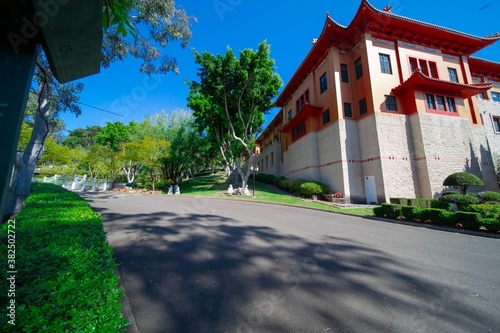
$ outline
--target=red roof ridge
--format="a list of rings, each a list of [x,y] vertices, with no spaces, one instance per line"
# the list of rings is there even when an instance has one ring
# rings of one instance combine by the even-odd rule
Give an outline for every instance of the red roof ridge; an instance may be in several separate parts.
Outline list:
[[[463,32],[453,29],[426,22],[419,20],[414,19],[404,16],[396,14],[390,11],[379,10],[375,7],[367,0],[362,0],[362,4],[366,4],[370,9],[383,15],[390,16],[405,20],[411,22],[434,28],[441,29],[452,33],[464,36],[485,41],[500,40],[500,34],[498,33],[483,37],[478,36]]]
[[[498,62],[482,58],[478,57],[471,56],[470,55],[469,60],[478,61],[489,63],[500,66],[500,62]]]
[[[425,80],[458,87],[470,89],[481,90],[487,90],[493,88],[493,83],[476,83],[468,84],[439,79],[430,77],[424,74],[420,69],[416,69],[412,75],[408,79],[398,86],[393,89],[393,91],[397,91],[403,86],[407,84],[407,82],[413,79],[418,76]]]

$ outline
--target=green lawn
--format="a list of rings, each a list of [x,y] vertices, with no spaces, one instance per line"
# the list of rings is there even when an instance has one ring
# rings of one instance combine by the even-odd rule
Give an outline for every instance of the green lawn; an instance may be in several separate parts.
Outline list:
[[[202,176],[196,177],[190,180],[183,181],[180,185],[182,195],[189,195],[228,199],[229,200],[245,200],[263,202],[268,202],[284,204],[330,211],[346,213],[355,215],[368,216],[374,216],[373,212],[371,208],[343,208],[335,207],[323,201],[318,201],[304,200],[281,191],[269,185],[258,182],[255,183],[255,199],[251,196],[227,196],[227,189],[230,183],[225,178],[223,173],[218,173],[214,175]],[[251,195],[253,192],[253,182],[250,177],[249,184],[249,188]]]

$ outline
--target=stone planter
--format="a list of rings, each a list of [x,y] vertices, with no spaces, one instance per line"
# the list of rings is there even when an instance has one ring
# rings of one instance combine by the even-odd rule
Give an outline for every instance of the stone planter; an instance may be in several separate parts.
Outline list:
[[[334,195],[330,194],[324,194],[323,197],[326,200],[333,203],[341,204],[345,204],[346,202],[345,198],[336,198]]]

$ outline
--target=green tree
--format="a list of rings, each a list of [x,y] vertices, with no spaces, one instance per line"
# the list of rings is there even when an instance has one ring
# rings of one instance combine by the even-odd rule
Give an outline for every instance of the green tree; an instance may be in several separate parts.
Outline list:
[[[446,186],[453,186],[458,187],[463,195],[466,195],[467,189],[470,186],[479,186],[484,185],[483,181],[479,178],[471,173],[465,172],[458,172],[450,175],[444,180],[443,185]]]
[[[176,5],[174,0],[110,0],[105,2],[107,4],[103,13],[103,22],[105,29],[103,41],[102,63],[103,67],[108,67],[115,61],[125,59],[129,54],[143,61],[139,71],[149,74],[165,74],[172,71],[178,74],[179,70],[176,59],[170,55],[166,54],[164,50],[168,43],[179,40],[182,48],[186,47],[192,35],[191,24],[196,22],[196,17],[188,15],[184,9]]]
[[[136,122],[131,122],[127,125],[126,125],[119,121],[113,123],[109,122],[102,128],[101,132],[94,137],[96,143],[100,145],[106,146],[117,152],[122,149],[122,144],[130,140],[131,135],[134,133],[136,126]]]
[[[109,180],[110,178],[112,185],[110,186],[114,189],[116,181],[118,175],[122,167],[121,152],[113,150],[111,147],[97,144],[92,146],[86,158],[86,161],[93,170],[95,172],[107,176]]]
[[[87,149],[96,143],[94,137],[101,132],[102,128],[96,125],[92,125],[85,128],[78,128],[68,132],[70,133],[68,135],[62,142],[62,144],[70,148],[82,148]]]
[[[174,41],[181,41],[181,47],[185,47],[192,34],[190,26],[196,19],[187,15],[185,11],[177,6],[173,0],[105,0],[103,4],[103,24],[104,32],[101,66],[109,67],[113,61],[122,60],[129,54],[144,61],[140,70],[148,75],[155,73],[165,74],[171,71],[178,72],[175,58],[163,52],[168,43]],[[24,138],[22,145],[26,145],[25,150],[17,155],[14,168],[15,172],[9,190],[5,213],[10,214],[20,212],[29,193],[32,178],[35,168],[43,153],[46,139],[51,132],[51,126],[57,118],[58,111],[70,111],[77,115],[81,112],[78,103],[78,95],[83,88],[81,84],[70,84],[60,85],[56,83],[44,59],[41,55],[36,63],[37,69],[34,76],[37,82],[36,95],[37,106],[34,114],[31,134],[28,143]]]
[[[194,110],[194,115],[201,130],[206,131],[208,139],[216,141],[220,148],[223,155],[230,153],[236,157],[236,166],[241,178],[242,184],[244,188],[250,175],[250,170],[242,171],[239,155],[246,154],[249,158],[248,164],[253,164],[256,134],[264,122],[264,116],[272,106],[272,98],[277,94],[282,82],[275,70],[274,60],[270,59],[270,46],[264,41],[259,46],[257,51],[246,49],[240,52],[238,60],[229,46],[225,55],[213,55],[208,52],[194,53],[195,61],[200,67],[198,71],[199,82],[193,81],[189,84],[190,90],[188,101],[188,106]]]
[[[168,157],[168,149],[170,145],[168,141],[164,139],[160,139],[148,136],[139,142],[139,147],[141,148],[139,151],[139,159],[142,163],[147,169],[151,180],[152,186],[152,190],[155,191],[155,182],[159,171],[162,164],[162,160]]]
[[[14,173],[9,190],[5,213],[16,213],[21,211],[24,206],[25,201],[30,192],[31,182],[35,169],[44,152],[46,139],[49,137],[60,112],[71,112],[78,115],[81,111],[77,103],[79,99],[79,94],[83,88],[83,84],[67,84],[63,85],[56,83],[49,70],[46,61],[40,56],[36,64],[36,68],[34,78],[34,87],[32,91],[31,103],[27,103],[26,120],[29,126],[25,128],[22,137],[22,141],[19,145],[25,148],[17,154],[14,166]]]

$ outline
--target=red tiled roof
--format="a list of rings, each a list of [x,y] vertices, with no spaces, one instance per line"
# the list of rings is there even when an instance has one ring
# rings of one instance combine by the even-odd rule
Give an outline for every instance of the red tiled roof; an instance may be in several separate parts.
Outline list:
[[[491,80],[500,81],[500,63],[474,57],[469,57],[468,62],[472,76],[481,77],[486,77]]]
[[[492,83],[468,84],[437,79],[423,74],[418,68],[407,80],[397,87],[392,90],[393,92],[397,94],[408,89],[419,89],[442,94],[467,98],[477,94],[482,91],[487,90],[492,88]]]
[[[311,72],[324,58],[327,52],[332,46],[344,51],[349,51],[354,48],[365,33],[369,33],[375,38],[380,38],[392,41],[402,41],[420,45],[427,47],[441,50],[446,53],[459,56],[468,56],[500,39],[500,34],[486,37],[480,37],[398,15],[386,10],[379,10],[374,7],[366,0],[362,0],[359,8],[355,16],[347,27],[336,22],[327,14],[324,26],[320,36],[277,99],[275,105],[282,107],[289,101],[293,94]]]

